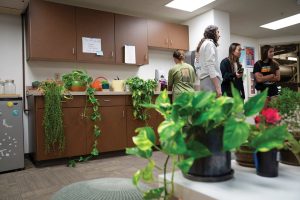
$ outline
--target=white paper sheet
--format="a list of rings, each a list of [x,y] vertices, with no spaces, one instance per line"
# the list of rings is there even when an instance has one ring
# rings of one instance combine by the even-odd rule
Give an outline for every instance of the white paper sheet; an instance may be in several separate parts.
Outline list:
[[[125,57],[124,55],[125,59],[124,62],[127,64],[136,64],[136,55],[135,46],[125,45],[124,48],[125,53],[124,51]]]
[[[98,55],[102,55],[100,54],[104,55],[103,54],[101,47],[101,39],[99,38],[92,38],[82,37],[82,52],[85,53],[96,53]]]

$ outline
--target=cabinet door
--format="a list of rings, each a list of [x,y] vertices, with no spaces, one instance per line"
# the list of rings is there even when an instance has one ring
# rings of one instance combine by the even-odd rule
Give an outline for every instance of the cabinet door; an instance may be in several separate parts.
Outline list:
[[[124,64],[124,45],[131,45],[135,46],[136,60],[136,65],[139,65],[148,64],[148,58],[147,35],[147,22],[145,19],[134,17],[116,14],[115,17],[115,35],[116,57],[116,64]]]
[[[27,34],[28,32],[27,39],[29,48],[28,49],[28,58],[34,60],[51,60],[72,61],[76,60],[75,50],[76,46],[76,39],[75,16],[75,7],[65,5],[61,4],[51,3],[46,1],[38,0],[31,0],[29,5],[27,29]]]
[[[87,154],[86,150],[87,130],[86,122],[88,119],[82,117],[82,114],[84,110],[83,106],[78,108],[63,108],[63,116],[64,128],[66,147],[66,153],[68,157],[83,155]]]
[[[147,20],[148,28],[148,46],[162,48],[167,48],[169,47],[168,42],[169,44],[168,33],[168,24],[163,22],[152,20]]]
[[[76,8],[76,16],[77,38],[77,60],[79,61],[98,62],[111,64],[115,64],[114,53],[115,55],[114,48],[114,14],[100,11],[83,8]],[[84,53],[82,47],[82,37],[95,38],[101,39],[101,47],[103,52],[103,56],[99,56],[94,53]]]
[[[189,39],[188,26],[184,25],[174,24],[169,24],[168,27],[169,49],[177,49],[188,50],[189,48]]]
[[[107,106],[109,107],[100,107],[101,119],[97,124],[100,126],[101,134],[98,139],[98,148],[100,152],[107,152],[111,151],[124,150],[126,146],[126,129],[125,106],[111,106],[113,107]],[[87,147],[87,152],[90,153],[92,149],[94,142],[93,129],[92,122],[89,122],[88,138]]]

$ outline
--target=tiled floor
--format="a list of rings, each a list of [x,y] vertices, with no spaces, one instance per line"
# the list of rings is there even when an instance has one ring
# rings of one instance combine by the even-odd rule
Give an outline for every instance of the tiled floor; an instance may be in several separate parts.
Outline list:
[[[0,200],[48,200],[53,194],[64,186],[80,181],[105,177],[114,177],[131,178],[134,173],[139,169],[145,166],[147,162],[143,159],[131,156],[118,156],[116,157],[102,158],[79,164],[74,168],[70,168],[65,165],[59,165],[48,167],[41,167],[37,168],[28,160],[26,159],[25,170],[0,174]],[[159,165],[162,166],[165,159],[164,155],[159,152],[154,152],[154,158]]]

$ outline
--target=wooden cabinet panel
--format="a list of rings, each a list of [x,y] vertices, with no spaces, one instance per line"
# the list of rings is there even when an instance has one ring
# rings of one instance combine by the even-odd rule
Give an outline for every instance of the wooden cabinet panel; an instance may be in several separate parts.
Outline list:
[[[168,28],[169,38],[169,48],[173,49],[177,49],[188,50],[189,48],[189,37],[188,26],[184,25],[173,24],[169,24],[169,30]]]
[[[115,60],[114,53],[115,55],[114,44],[114,14],[106,12],[77,7],[76,12],[77,48],[77,60],[79,61],[98,62],[111,64],[115,64]],[[94,53],[82,53],[82,37],[97,38],[101,38],[101,45],[103,53],[103,56],[98,56]]]
[[[123,95],[117,96],[111,95],[107,95],[109,96],[97,96],[98,101],[99,99],[100,106],[116,106],[125,105],[125,96]]]
[[[116,60],[116,64],[124,64],[124,45],[131,45],[135,46],[136,58],[136,65],[139,65],[148,64],[148,57],[147,34],[147,22],[145,19],[134,17],[123,15],[116,14],[115,17],[115,34]]]
[[[189,39],[188,26],[184,25],[174,24],[158,21],[152,20],[147,20],[148,30],[148,46],[153,47],[169,49],[177,49],[188,50],[189,48]]]
[[[27,27],[28,39],[27,37],[28,45],[28,49],[27,56],[32,60],[51,60],[72,61],[76,61],[75,47],[76,49],[76,38],[75,15],[75,7],[61,4],[51,3],[46,1],[38,0],[31,0],[29,4]]]
[[[147,21],[148,29],[148,46],[162,48],[167,48],[169,47],[168,42],[169,44],[168,33],[168,26],[163,22],[153,20],[149,20]]]
[[[84,118],[82,116],[83,110],[82,106],[81,108],[64,108],[63,111],[63,121],[65,137],[66,145],[66,155],[70,157],[74,156],[78,156],[87,154],[86,150],[86,146],[87,134],[93,134],[88,132],[87,131],[87,124],[89,120],[90,119]]]
[[[122,150],[126,148],[126,124],[125,107],[123,106],[111,106],[113,107],[107,106],[109,107],[101,107],[100,110],[101,116],[101,120],[98,124],[100,128],[101,132],[101,134],[98,139],[98,146],[97,146],[100,152],[108,152],[113,151]],[[93,144],[95,139],[93,135],[89,133],[93,133],[93,128],[90,123],[88,133],[87,148],[87,152],[91,152]]]

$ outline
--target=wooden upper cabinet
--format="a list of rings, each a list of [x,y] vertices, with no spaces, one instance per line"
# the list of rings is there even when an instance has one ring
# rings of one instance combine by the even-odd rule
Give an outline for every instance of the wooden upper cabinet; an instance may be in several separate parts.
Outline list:
[[[189,43],[188,26],[184,25],[175,24],[167,23],[159,21],[151,20],[147,20],[148,30],[148,46],[153,47],[161,48],[174,49],[179,49],[188,50],[189,48]]]
[[[141,65],[148,64],[148,56],[147,33],[147,20],[145,19],[129,16],[116,14],[115,17],[115,34],[116,60],[116,64],[124,64],[124,46],[127,45],[131,45],[135,46],[136,60],[136,65]]]
[[[115,56],[114,41],[114,14],[106,12],[94,10],[83,8],[76,8],[76,20],[77,42],[77,60],[87,62],[97,62],[111,64],[115,64],[115,59],[114,54]],[[103,56],[96,55],[95,53],[83,53],[82,48],[82,37],[97,38],[101,39],[101,47],[103,52]]]
[[[28,35],[27,36],[27,58],[34,60],[49,60],[72,61],[76,61],[76,54],[75,50],[76,46],[76,38],[75,15],[75,7],[61,4],[58,4],[40,0],[31,0],[29,4],[29,9],[27,15],[28,15],[26,31]]]

